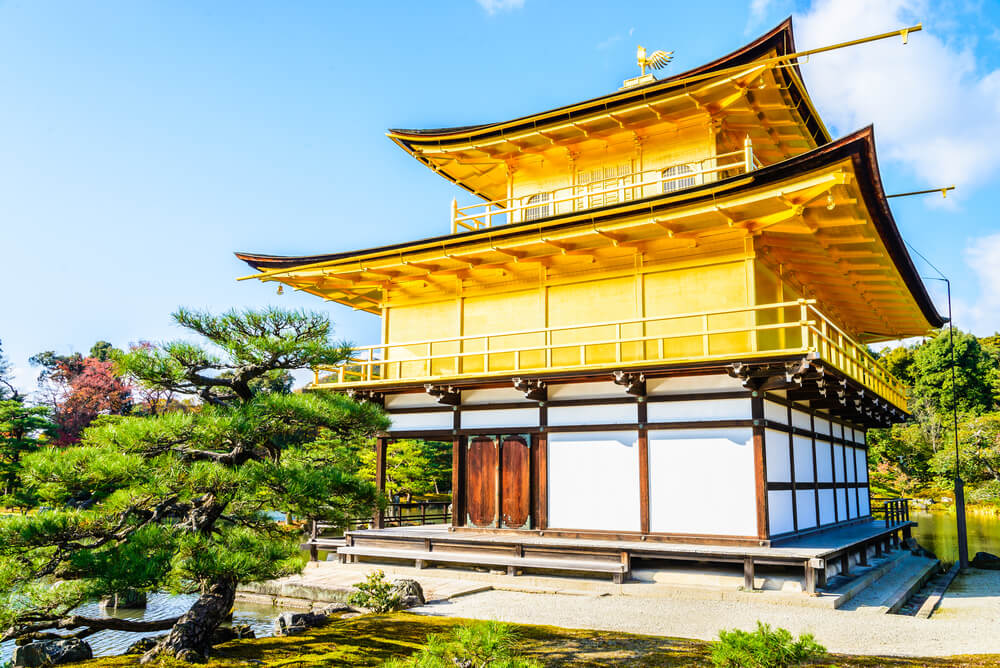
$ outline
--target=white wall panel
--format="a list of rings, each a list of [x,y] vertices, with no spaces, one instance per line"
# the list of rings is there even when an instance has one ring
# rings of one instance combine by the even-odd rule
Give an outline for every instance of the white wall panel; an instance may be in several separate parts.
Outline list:
[[[804,530],[817,526],[816,517],[815,491],[811,490],[796,490],[796,505],[798,524],[798,530]]]
[[[616,404],[573,406],[548,406],[548,426],[585,425],[624,424],[635,424],[638,419],[637,404]]]
[[[813,468],[812,442],[810,438],[797,435],[793,436],[793,445],[795,472],[795,482],[813,482],[814,477]]]
[[[830,422],[827,420],[818,416],[814,416],[814,429],[817,434],[829,435],[830,431]]]
[[[865,432],[860,429],[854,429],[854,442],[864,445],[865,441]]]
[[[788,434],[770,429],[765,429],[765,456],[768,482],[791,482],[791,471],[788,440]]]
[[[870,514],[870,505],[869,492],[868,488],[861,488],[859,491],[859,502],[860,500],[859,513],[860,516],[866,516]]]
[[[832,445],[829,443],[818,439],[815,441],[817,472],[817,482],[833,482],[831,454]]]
[[[838,444],[834,444],[834,462],[835,482],[842,482],[845,480],[844,461],[844,446]]]
[[[724,419],[751,419],[751,404],[749,399],[717,399],[711,400],[652,402],[647,403],[647,416],[649,422],[667,422]]]
[[[819,489],[820,515],[820,520],[823,525],[835,522],[835,505],[834,490],[830,489]]]
[[[797,409],[793,407],[792,410],[792,422],[793,426],[803,429],[811,431],[812,427],[810,416],[809,414]]]
[[[848,507],[848,518],[853,519],[858,517],[857,496],[854,489],[849,489],[847,493]]]
[[[854,459],[854,448],[848,446],[845,447],[846,459],[846,478],[847,482],[857,482],[856,469]]]
[[[399,431],[408,430],[441,429],[453,430],[454,422],[454,411],[448,411],[446,412],[412,413],[400,414],[390,414],[392,425],[391,429]]]
[[[463,390],[461,394],[461,400],[463,405],[480,405],[494,403],[509,403],[522,402],[529,405],[538,403],[526,400],[523,392],[512,387],[508,388],[493,388],[470,390]]]
[[[615,432],[567,433],[549,433],[548,438],[548,525],[554,529],[615,530],[640,531],[638,467],[638,434],[634,431]]]
[[[847,496],[843,488],[837,488],[836,491],[838,514],[839,521],[845,521],[848,517]]]
[[[418,393],[390,394],[385,396],[385,408],[389,409],[442,406],[437,403],[437,398],[423,392]]]
[[[648,379],[647,384],[647,394],[653,396],[657,395],[720,392],[744,391],[741,381],[724,374]]]
[[[649,507],[651,531],[667,533],[696,533],[743,536],[756,536],[756,499],[752,431],[747,429],[652,430],[648,434],[649,470]]]
[[[461,424],[464,429],[523,427],[532,427],[537,428],[539,424],[539,408],[532,407],[528,408],[465,411],[461,412]]]
[[[793,531],[794,527],[792,499],[792,491],[768,491],[769,530],[771,535],[775,535]]]
[[[596,382],[553,384],[548,386],[547,396],[549,401],[589,398],[618,398],[626,395],[624,387],[620,386],[609,380],[605,382]]]
[[[765,419],[782,424],[788,424],[787,408],[779,404],[765,400],[764,403],[764,415]]]
[[[835,438],[843,438],[843,426],[835,423],[833,426],[833,434]]]
[[[856,456],[857,478],[859,482],[868,482],[867,452],[859,447],[856,451]]]

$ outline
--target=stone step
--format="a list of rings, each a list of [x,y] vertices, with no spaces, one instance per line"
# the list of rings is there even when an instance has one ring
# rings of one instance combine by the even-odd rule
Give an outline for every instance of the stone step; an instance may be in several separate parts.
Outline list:
[[[879,614],[889,614],[897,612],[940,568],[940,562],[935,559],[930,559],[903,552],[893,563],[891,568],[857,594],[847,603],[839,607],[860,612]]]

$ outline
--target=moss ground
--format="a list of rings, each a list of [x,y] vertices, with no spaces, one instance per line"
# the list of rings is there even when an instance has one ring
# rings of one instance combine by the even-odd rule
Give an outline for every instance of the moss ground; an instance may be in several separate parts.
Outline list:
[[[230,642],[217,647],[207,667],[257,666],[289,668],[340,666],[379,666],[390,658],[408,656],[424,643],[428,634],[444,632],[469,620],[421,616],[405,613],[394,613],[385,615],[369,615],[336,622],[302,635]],[[690,666],[709,665],[710,642],[599,631],[565,629],[556,627],[521,625],[522,653],[535,657],[548,666]],[[831,655],[829,659],[817,665],[852,667],[919,667],[1000,666],[1000,655],[935,658],[898,658]],[[138,666],[138,656],[102,658],[74,665],[81,668]]]

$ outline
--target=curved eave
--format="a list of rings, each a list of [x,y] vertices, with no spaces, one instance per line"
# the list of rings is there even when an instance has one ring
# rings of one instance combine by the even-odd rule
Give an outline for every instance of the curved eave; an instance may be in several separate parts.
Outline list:
[[[495,243],[535,234],[544,229],[547,233],[584,224],[603,224],[634,215],[665,215],[675,209],[738,196],[742,193],[773,184],[847,160],[852,162],[860,192],[875,229],[891,260],[923,316],[931,327],[941,327],[946,321],[937,311],[918,274],[897,227],[884,193],[878,168],[873,131],[871,126],[795,157],[743,175],[669,194],[522,223],[437,237],[359,251],[320,255],[285,257],[236,252],[237,257],[262,273],[253,277],[274,280],[292,270],[334,269],[349,263],[373,263],[434,250],[449,253],[487,239]]]
[[[732,67],[750,64],[772,52],[782,56],[796,51],[793,31],[791,16],[752,42],[731,53],[706,64],[670,77],[574,104],[506,121],[457,127],[421,130],[415,129],[390,129],[387,136],[417,158],[420,148],[441,147],[472,140],[486,140],[529,130],[542,130],[555,123],[562,123],[600,111],[613,112],[618,108],[663,95],[686,86],[689,78]],[[809,131],[819,144],[829,142],[831,137],[815,109],[803,84],[799,67],[796,62],[789,69],[795,74],[789,78],[789,91],[797,104],[801,103],[800,114]]]

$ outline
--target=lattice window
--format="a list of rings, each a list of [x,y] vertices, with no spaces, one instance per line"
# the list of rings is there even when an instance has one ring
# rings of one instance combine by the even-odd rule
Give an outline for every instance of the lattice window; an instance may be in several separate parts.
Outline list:
[[[678,164],[663,170],[662,175],[663,180],[662,189],[663,193],[667,193],[694,186],[695,184],[695,177],[673,178],[683,174],[687,174],[693,171],[689,165],[685,164]]]
[[[550,194],[546,192],[533,195],[528,198],[524,218],[525,222],[544,218],[550,215],[550,204],[548,204],[550,198]]]
[[[591,208],[619,203],[622,199],[621,195],[623,192],[625,200],[630,200],[636,197],[628,183],[628,178],[622,183],[621,178],[630,176],[633,172],[631,163],[623,163],[618,165],[610,165],[588,170],[580,170],[577,175],[577,185],[585,187],[586,195],[586,204],[579,203],[578,208],[582,207]]]

